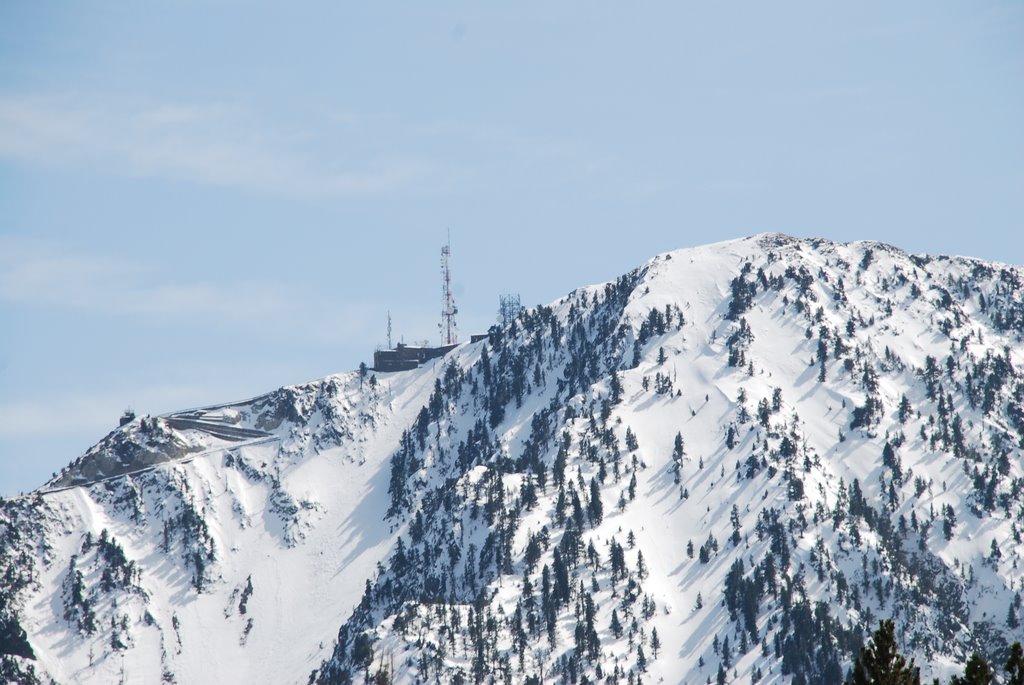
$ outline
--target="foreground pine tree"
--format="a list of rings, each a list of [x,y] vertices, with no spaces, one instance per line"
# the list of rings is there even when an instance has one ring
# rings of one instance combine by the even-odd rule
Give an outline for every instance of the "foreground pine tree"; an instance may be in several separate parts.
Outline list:
[[[1010,655],[1005,666],[1007,675],[1006,681],[1007,685],[1024,685],[1024,650],[1019,642],[1015,642],[1012,646]]]
[[[986,660],[977,653],[973,653],[966,665],[963,677],[953,676],[949,685],[990,685],[993,679],[993,673]]]
[[[881,621],[878,629],[873,635],[868,646],[863,647],[860,654],[856,660],[847,685],[920,685],[919,669],[915,667],[913,659],[908,663],[904,656],[899,653],[894,637],[894,625],[891,620]]]

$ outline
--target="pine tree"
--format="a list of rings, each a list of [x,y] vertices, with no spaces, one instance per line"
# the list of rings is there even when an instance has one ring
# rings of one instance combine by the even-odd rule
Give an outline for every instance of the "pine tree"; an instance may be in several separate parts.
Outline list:
[[[680,462],[685,454],[685,445],[682,437],[681,432],[677,432],[674,441],[673,454],[672,456],[674,461]]]
[[[625,441],[626,445],[628,451],[634,451],[638,449],[639,445],[635,433],[627,426],[625,437]]]
[[[738,506],[734,504],[731,511],[730,520],[733,530],[730,539],[734,546],[738,546],[742,539],[740,528]]]
[[[948,541],[952,539],[955,528],[956,520],[955,512],[951,505],[946,505],[944,508],[943,533],[946,540]]]
[[[611,375],[610,392],[610,401],[613,405],[621,403],[623,388],[622,384],[617,372],[613,371]]]
[[[910,416],[911,415],[912,407],[907,396],[903,394],[900,401],[898,411],[899,420],[901,424],[905,424]]]
[[[610,628],[612,632],[616,639],[621,637],[623,630],[617,614],[617,610],[613,609],[611,617],[611,621]]]
[[[653,628],[652,631],[650,641],[653,657],[657,660],[658,652],[661,646],[661,642],[656,628]]]
[[[1010,655],[1005,666],[1006,672],[1006,685],[1024,685],[1024,651],[1020,642],[1016,642],[1011,646]]]
[[[392,685],[393,681],[390,669],[387,665],[383,664],[383,658],[377,671],[374,676],[372,681],[373,685]]]
[[[648,573],[646,565],[643,556],[642,551],[638,550],[637,565],[637,574],[640,580],[646,579]]]
[[[900,654],[894,638],[894,623],[890,620],[880,622],[878,630],[874,633],[868,646],[863,647],[854,664],[852,674],[846,685],[920,685],[919,671],[911,658],[908,664],[905,657]]]
[[[592,525],[596,526],[600,524],[603,518],[603,504],[601,498],[600,490],[596,479],[592,478],[590,482],[590,495],[588,503],[588,515]]]
[[[373,645],[373,641],[370,635],[364,632],[359,634],[356,638],[352,650],[351,657],[354,664],[358,667],[364,669],[364,675],[367,680],[369,679],[369,668],[372,663],[374,654]]]
[[[976,652],[970,657],[965,667],[965,671],[963,677],[953,676],[949,685],[990,685],[993,679],[993,673],[986,660]]]

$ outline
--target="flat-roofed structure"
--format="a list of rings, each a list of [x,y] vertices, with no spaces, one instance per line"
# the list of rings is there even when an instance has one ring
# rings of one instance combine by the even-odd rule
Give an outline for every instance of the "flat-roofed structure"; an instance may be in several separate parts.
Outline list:
[[[374,352],[373,371],[384,372],[403,371],[417,368],[421,364],[431,359],[442,357],[455,348],[456,344],[437,347],[429,347],[411,346],[399,343],[395,349],[378,350]]]

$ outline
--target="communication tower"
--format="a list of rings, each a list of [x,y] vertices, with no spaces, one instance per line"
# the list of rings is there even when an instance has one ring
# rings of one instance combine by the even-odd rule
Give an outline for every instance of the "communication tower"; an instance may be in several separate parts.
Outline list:
[[[520,312],[522,308],[519,294],[505,294],[499,296],[499,321],[503,327],[508,327]]]
[[[441,249],[441,259],[443,282],[443,300],[442,319],[439,325],[443,346],[458,344],[458,334],[456,320],[457,309],[451,285],[451,264],[450,233],[449,231],[448,241]]]

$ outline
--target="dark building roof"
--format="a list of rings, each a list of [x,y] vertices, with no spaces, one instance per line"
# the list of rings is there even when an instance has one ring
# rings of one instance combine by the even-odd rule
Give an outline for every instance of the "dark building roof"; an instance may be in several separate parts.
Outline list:
[[[410,346],[400,343],[392,350],[378,350],[374,352],[374,359],[373,370],[380,372],[388,372],[409,370],[417,368],[422,363],[431,359],[442,357],[458,345],[450,345],[438,347],[426,347]]]

